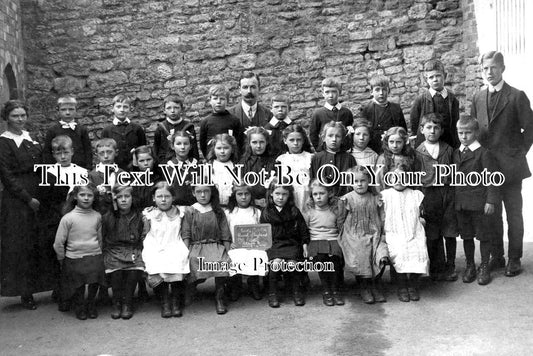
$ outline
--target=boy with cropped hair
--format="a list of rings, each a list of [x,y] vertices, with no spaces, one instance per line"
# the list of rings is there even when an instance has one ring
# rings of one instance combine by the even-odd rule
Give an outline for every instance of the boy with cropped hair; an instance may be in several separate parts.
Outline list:
[[[490,282],[490,274],[489,263],[491,248],[492,232],[490,228],[490,221],[495,210],[495,206],[500,200],[498,187],[492,185],[486,186],[480,184],[476,186],[465,185],[455,186],[455,208],[457,212],[457,217],[459,232],[463,241],[463,245],[466,259],[466,268],[462,277],[464,283],[470,283],[474,281],[477,275],[478,284],[485,285]],[[461,143],[460,147],[453,152],[453,163],[456,164],[457,171],[467,175],[473,172],[481,173],[485,169],[489,172],[497,171],[497,167],[493,157],[489,150],[481,146],[478,140],[479,132],[479,124],[477,120],[470,118],[461,118],[457,124],[458,137]],[[475,251],[474,236],[480,243],[481,264],[477,272],[474,257]]]
[[[322,94],[325,100],[324,106],[315,110],[312,114],[309,129],[311,142],[317,152],[322,150],[322,143],[320,140],[320,134],[324,125],[331,121],[340,122],[347,128],[353,124],[353,114],[349,109],[342,106],[339,101],[339,97],[341,93],[341,84],[334,78],[329,77],[322,80],[321,87]],[[341,149],[343,152],[351,147],[350,137],[347,136],[344,140]]]
[[[419,130],[425,139],[416,149],[415,171],[426,172],[421,179],[422,186],[420,190],[424,193],[423,208],[423,216],[426,221],[425,229],[427,240],[428,253],[430,261],[430,274],[433,279],[437,280],[456,281],[458,277],[455,268],[457,225],[457,220],[454,205],[454,189],[450,185],[450,178],[445,176],[441,183],[437,181],[436,168],[440,165],[451,165],[453,157],[453,148],[441,139],[443,132],[443,118],[437,113],[428,113],[422,117]],[[445,242],[445,251],[443,242]]]
[[[183,117],[184,103],[181,97],[174,95],[170,95],[164,99],[163,108],[165,119],[164,121],[158,123],[154,135],[154,146],[155,154],[159,163],[167,163],[174,155],[174,149],[170,143],[170,139],[175,132],[180,131],[187,131],[192,138],[191,145],[192,156],[198,160],[199,158],[199,154],[195,128],[193,123]]]
[[[119,94],[113,98],[113,102],[112,111],[114,116],[111,125],[104,127],[101,137],[114,139],[117,145],[117,154],[114,162],[122,169],[129,171],[132,165],[132,158],[131,149],[147,144],[146,136],[143,128],[139,125],[132,122],[128,117],[131,107],[131,100],[127,95]]]
[[[389,79],[382,75],[376,75],[371,78],[369,82],[373,99],[365,106],[361,110],[361,116],[371,123],[371,137],[368,146],[379,155],[383,152],[382,143],[382,136],[389,128],[400,126],[407,130],[407,126],[405,120],[401,107],[399,104],[388,101],[388,96],[390,92],[390,86]]]
[[[271,99],[271,109],[273,116],[271,120],[265,125],[265,129],[269,132],[271,140],[271,149],[272,155],[276,157],[281,154],[285,145],[283,141],[283,130],[289,126],[293,122],[288,116],[290,108],[290,102],[288,96],[281,94],[276,94]]]
[[[200,124],[200,135],[199,133],[200,148],[204,157],[207,157],[209,141],[218,134],[226,133],[235,138],[239,149],[242,149],[244,140],[243,126],[238,119],[226,110],[226,106],[229,99],[229,92],[224,85],[212,85],[209,90],[210,104],[212,108],[212,112],[208,116],[204,118]]]
[[[416,136],[415,147],[417,147],[424,141],[424,137],[419,129],[420,119],[425,115],[431,113],[437,113],[443,118],[441,140],[445,142],[454,149],[459,147],[459,141],[457,137],[456,125],[459,118],[459,101],[451,91],[444,87],[446,75],[445,68],[442,62],[438,60],[430,60],[424,64],[424,76],[430,89],[426,90],[416,98],[412,106],[410,114],[411,134]]]
[[[91,169],[92,165],[92,151],[91,142],[89,137],[87,128],[83,125],[76,121],[77,107],[77,99],[69,95],[58,98],[56,108],[59,121],[53,125],[47,130],[45,135],[43,153],[44,163],[53,163],[55,162],[52,150],[52,140],[56,137],[64,135],[69,137],[72,141],[72,151],[73,149],[72,162],[86,169]]]
[[[110,138],[102,138],[96,142],[95,147],[96,156],[98,162],[93,170],[89,172],[89,182],[93,183],[97,188],[99,193],[99,207],[98,211],[103,215],[113,209],[113,201],[111,191],[112,187],[116,182],[116,178],[119,173],[124,171],[116,164],[116,157],[118,152],[116,140]]]

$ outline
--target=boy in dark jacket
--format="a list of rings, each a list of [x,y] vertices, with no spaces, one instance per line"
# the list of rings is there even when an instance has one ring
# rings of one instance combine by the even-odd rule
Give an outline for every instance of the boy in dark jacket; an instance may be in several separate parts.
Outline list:
[[[489,265],[491,242],[490,219],[495,210],[495,206],[500,200],[498,187],[493,185],[485,186],[483,184],[471,185],[466,181],[464,185],[456,186],[455,191],[455,208],[457,212],[458,227],[463,243],[467,266],[462,278],[464,283],[472,283],[477,277],[479,285],[487,285],[490,281],[490,274]],[[481,173],[485,168],[489,172],[496,172],[495,160],[489,150],[481,146],[477,139],[479,132],[479,124],[477,120],[469,118],[463,118],[458,121],[457,125],[458,137],[462,145],[453,152],[453,162],[456,166],[458,172],[462,172],[465,176],[471,173]],[[474,235],[480,242],[481,264],[477,274],[474,257],[475,252]]]
[[[131,100],[126,96],[121,94],[114,97],[112,110],[114,115],[112,124],[105,127],[102,132],[102,138],[113,138],[117,144],[117,154],[114,162],[122,169],[128,171],[131,169],[132,159],[132,155],[131,150],[147,143],[144,129],[139,125],[133,122],[127,117],[130,110]]]
[[[420,119],[425,115],[431,113],[438,113],[443,119],[441,140],[445,142],[454,149],[459,147],[459,142],[457,137],[456,124],[459,118],[459,102],[453,93],[444,87],[444,83],[446,76],[444,65],[439,60],[430,60],[424,64],[424,75],[429,86],[429,90],[426,90],[415,99],[410,114],[411,131],[412,135],[416,135],[415,147],[417,147],[425,140],[419,129]]]

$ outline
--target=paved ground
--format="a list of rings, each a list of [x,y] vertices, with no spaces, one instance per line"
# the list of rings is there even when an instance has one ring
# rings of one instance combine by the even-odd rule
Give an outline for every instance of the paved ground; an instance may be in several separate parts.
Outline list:
[[[324,307],[318,290],[312,292],[305,307],[296,307],[290,303],[285,303],[277,310],[269,308],[264,300],[257,302],[247,297],[230,306],[228,315],[216,316],[212,299],[212,283],[200,287],[201,300],[185,310],[183,318],[160,319],[158,305],[154,302],[142,305],[130,321],[111,320],[109,307],[100,308],[101,315],[97,320],[78,321],[71,313],[59,313],[47,294],[37,295],[39,307],[36,311],[21,310],[17,298],[0,298],[0,355],[166,355],[170,354],[257,355],[277,354],[284,355],[304,354],[333,355],[530,355],[533,348],[533,310],[530,306],[533,300],[533,243],[525,244],[524,271],[519,277],[511,278],[503,277],[503,270],[493,274],[495,280],[486,287],[471,284],[425,281],[421,293],[422,299],[418,302],[403,303],[398,301],[392,285],[388,285],[389,292],[387,304],[366,305],[361,302],[352,281],[348,280],[347,304],[343,307]],[[458,270],[465,268],[460,256]],[[316,276],[312,276],[313,283],[317,284]]]

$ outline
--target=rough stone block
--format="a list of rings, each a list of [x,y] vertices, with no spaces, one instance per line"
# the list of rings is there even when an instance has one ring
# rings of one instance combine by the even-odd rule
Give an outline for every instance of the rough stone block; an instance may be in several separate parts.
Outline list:
[[[408,11],[408,14],[409,18],[414,19],[424,19],[432,7],[430,4],[424,3],[417,3],[411,7]]]
[[[235,56],[228,59],[228,65],[230,68],[247,69],[252,69],[255,67],[256,63],[256,58],[257,58],[256,54],[255,54],[249,53],[251,54],[244,54]]]
[[[401,64],[402,64],[402,58],[398,57],[391,57],[393,58],[384,59],[380,61],[380,65],[385,68],[386,67],[395,66]]]
[[[425,30],[421,30],[419,31],[413,32],[406,34],[401,34],[398,38],[396,42],[397,46],[402,46],[416,44],[429,44],[433,42],[435,36],[434,32]]]
[[[97,90],[103,87],[111,87],[119,85],[128,82],[128,78],[127,74],[121,71],[113,71],[115,72],[110,72],[102,74],[103,73],[98,73],[90,75],[87,79],[87,86],[92,90]]]
[[[53,84],[53,88],[60,94],[76,93],[82,90],[86,85],[86,80],[84,79],[76,78],[70,76],[64,77],[54,79]]]
[[[371,39],[373,36],[373,32],[372,28],[367,30],[353,31],[349,33],[349,39],[352,40],[360,40]]]
[[[393,66],[384,68],[384,71],[386,75],[389,75],[401,72],[403,71],[403,66],[401,65],[395,65],[397,66]]]
[[[423,62],[433,58],[434,54],[434,49],[430,46],[423,46],[417,45],[419,46],[406,47],[403,49],[405,61],[405,63],[418,62]]]

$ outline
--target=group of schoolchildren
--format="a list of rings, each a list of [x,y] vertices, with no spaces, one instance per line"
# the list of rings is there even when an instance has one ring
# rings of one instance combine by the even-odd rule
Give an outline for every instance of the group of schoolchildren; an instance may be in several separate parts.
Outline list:
[[[181,317],[184,307],[194,299],[196,286],[211,277],[215,277],[215,304],[217,314],[227,313],[227,299],[237,300],[243,290],[243,275],[247,276],[248,289],[253,299],[262,299],[262,291],[268,295],[268,306],[275,308],[280,306],[282,283],[298,307],[305,304],[304,291],[308,277],[306,273],[272,268],[268,271],[241,270],[232,276],[227,270],[206,270],[201,267],[208,262],[249,262],[251,257],[268,260],[270,264],[295,263],[305,259],[334,265],[334,271],[318,272],[323,291],[323,303],[328,306],[343,305],[342,287],[345,271],[357,277],[362,301],[369,304],[386,300],[380,280],[387,264],[398,285],[398,298],[405,302],[419,300],[419,276],[428,275],[435,280],[456,281],[458,277],[455,269],[456,237],[461,234],[468,266],[461,277],[466,284],[477,279],[480,286],[489,283],[489,234],[486,222],[498,198],[497,187],[454,187],[436,184],[433,167],[437,164],[457,164],[458,171],[469,172],[494,171],[491,157],[475,138],[480,127],[474,119],[459,117],[458,101],[444,86],[445,70],[441,62],[432,60],[423,67],[430,89],[416,99],[411,112],[411,131],[416,137],[413,149],[401,107],[388,101],[389,80],[381,75],[370,80],[372,99],[355,122],[351,111],[339,103],[340,85],[334,78],[327,78],[321,83],[325,104],[312,114],[308,136],[303,127],[289,119],[290,102],[285,95],[275,95],[271,100],[273,117],[265,126],[246,126],[226,110],[229,92],[222,84],[211,87],[209,93],[212,113],[200,122],[198,141],[194,125],[183,117],[183,100],[176,96],[166,97],[163,108],[165,120],[157,124],[153,146],[148,146],[143,128],[128,118],[130,100],[121,94],[114,98],[112,124],[104,128],[101,138],[95,144],[97,163],[92,171],[91,145],[86,128],[75,121],[76,99],[64,96],[58,100],[59,123],[48,129],[44,151],[62,167],[57,176],[49,172],[50,187],[42,188],[51,211],[49,225],[55,236],[54,248],[61,265],[59,310],[66,311],[74,307],[78,319],[97,318],[96,294],[107,295],[107,285],[112,287],[112,319],[133,317],[133,297],[136,289],[146,297],[146,282],[161,301],[161,317]],[[277,162],[308,178],[304,184],[286,185],[282,178],[271,175],[266,185],[237,184],[230,172],[242,163],[242,173],[274,170]],[[236,249],[234,243],[236,225],[271,224],[272,244],[266,251]],[[403,173],[423,170],[422,187],[411,187],[400,181],[390,187],[382,179],[387,172]],[[116,176],[122,171],[150,172],[154,186],[117,185]],[[193,173],[199,173],[200,152],[210,166],[214,185],[191,185]],[[351,185],[335,183],[337,172],[351,172]],[[480,241],[481,263],[478,271],[474,261],[474,237]],[[87,173],[89,184],[74,184],[71,172]],[[170,182],[165,179],[174,169],[184,178]],[[377,184],[373,184],[370,167],[377,168]],[[69,183],[58,187],[54,182]]]

